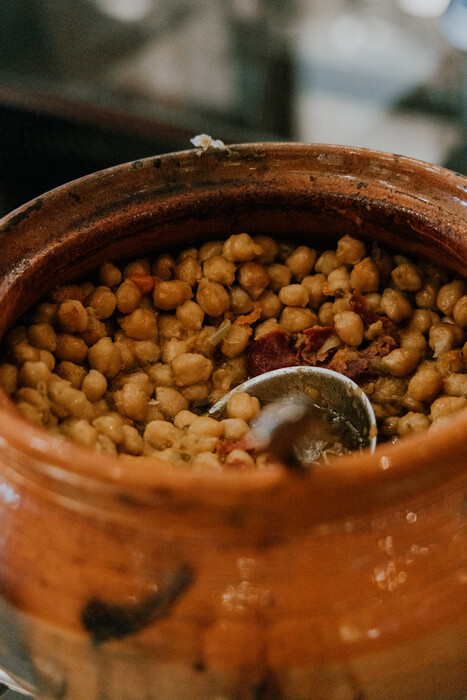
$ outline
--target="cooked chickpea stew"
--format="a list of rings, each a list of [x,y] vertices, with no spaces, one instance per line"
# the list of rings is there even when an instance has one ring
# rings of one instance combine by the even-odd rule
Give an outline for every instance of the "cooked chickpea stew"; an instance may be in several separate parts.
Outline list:
[[[229,391],[249,377],[282,367],[304,364],[330,368],[355,380],[369,397],[377,417],[380,440],[396,440],[406,435],[441,425],[453,413],[467,406],[467,283],[430,263],[388,253],[375,243],[366,244],[346,234],[332,250],[316,250],[311,247],[280,242],[268,236],[242,233],[187,249],[175,257],[166,253],[117,266],[110,261],[102,265],[91,280],[57,287],[21,323],[8,332],[3,342],[0,383],[26,418],[65,438],[102,452],[134,458],[155,456],[176,465],[196,469],[230,469],[265,468],[272,456],[256,453],[249,436],[249,424],[261,409],[257,398],[239,392],[229,400],[225,418],[218,420],[206,415],[209,408]]]

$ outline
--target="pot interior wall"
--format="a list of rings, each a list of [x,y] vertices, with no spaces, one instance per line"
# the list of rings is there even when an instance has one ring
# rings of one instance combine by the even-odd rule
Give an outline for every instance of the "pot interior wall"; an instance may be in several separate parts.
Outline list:
[[[168,198],[162,203],[147,193],[133,196],[131,202],[116,199],[101,209],[86,213],[80,221],[69,223],[66,215],[57,215],[49,232],[31,221],[33,246],[23,255],[12,256],[8,278],[0,291],[0,336],[9,325],[57,284],[69,283],[90,272],[103,262],[130,259],[149,253],[175,251],[208,239],[225,238],[233,233],[268,234],[288,241],[305,242],[325,249],[343,235],[347,234],[379,242],[394,251],[422,257],[466,275],[467,240],[454,237],[447,228],[439,227],[417,213],[397,204],[369,199],[362,195],[318,192],[311,197],[308,192],[279,188],[241,191],[227,187],[218,192],[212,190],[188,192]]]

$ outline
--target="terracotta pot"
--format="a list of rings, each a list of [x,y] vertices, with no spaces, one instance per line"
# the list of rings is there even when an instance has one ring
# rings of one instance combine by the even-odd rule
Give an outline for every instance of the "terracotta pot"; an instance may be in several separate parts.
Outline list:
[[[2,393],[0,407],[0,588],[0,663],[34,685],[40,698],[67,700],[221,698],[357,699],[380,700],[460,698],[467,685],[465,654],[467,646],[465,507],[467,414],[463,412],[439,430],[378,447],[373,455],[346,456],[304,478],[279,468],[266,472],[211,474],[172,472],[154,460],[131,466],[62,441],[24,421]],[[68,184],[22,207],[1,221],[0,298],[0,335],[22,312],[56,284],[79,277],[104,261],[246,231],[271,233],[297,240],[329,242],[347,232],[435,262],[467,275],[467,179],[435,166],[393,155],[339,147],[270,144],[190,151],[126,164]]]

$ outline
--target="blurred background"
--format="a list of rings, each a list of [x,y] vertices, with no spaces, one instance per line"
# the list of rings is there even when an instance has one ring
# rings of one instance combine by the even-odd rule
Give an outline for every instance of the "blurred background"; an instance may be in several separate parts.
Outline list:
[[[467,173],[467,0],[207,0],[0,0],[0,213],[6,212],[50,188],[90,172],[125,161],[191,147],[190,138],[203,132],[226,143],[265,140],[321,142],[370,147],[416,157]]]

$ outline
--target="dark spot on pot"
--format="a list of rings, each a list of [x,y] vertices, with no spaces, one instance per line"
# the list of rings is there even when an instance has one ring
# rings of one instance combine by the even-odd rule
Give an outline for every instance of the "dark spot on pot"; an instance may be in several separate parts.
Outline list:
[[[157,169],[161,168],[162,162],[163,161],[159,158],[156,158],[153,162],[153,166]]]
[[[360,181],[357,185],[357,189],[360,189],[368,187],[368,183],[364,182],[365,181]]]
[[[314,182],[316,179],[315,177],[310,175],[309,178],[310,182]]]
[[[90,599],[84,607],[81,614],[81,621],[84,628],[90,635],[94,644],[99,644],[108,640],[122,638],[137,632],[160,619],[166,618],[177,600],[192,584],[194,579],[193,573],[190,567],[183,563],[176,569],[168,574],[163,584],[153,592],[146,595],[135,601],[119,603],[106,601],[98,597]]]
[[[139,160],[133,161],[132,166],[132,167],[134,170],[138,170],[142,168],[143,167],[143,163]]]
[[[77,193],[70,191],[68,192],[68,196],[72,199],[77,203],[79,203],[81,202],[81,198],[80,197]]]
[[[42,208],[43,204],[43,198],[38,198],[27,207],[22,210],[17,214],[11,218],[4,230],[5,233],[12,228],[16,226],[24,220],[28,218],[33,212],[38,211]]]
[[[280,687],[276,680],[270,676],[267,676],[253,686],[251,696],[255,700],[281,700],[284,696]]]
[[[206,669],[205,664],[202,662],[195,662],[193,665],[193,670],[196,672],[204,672]]]

